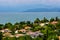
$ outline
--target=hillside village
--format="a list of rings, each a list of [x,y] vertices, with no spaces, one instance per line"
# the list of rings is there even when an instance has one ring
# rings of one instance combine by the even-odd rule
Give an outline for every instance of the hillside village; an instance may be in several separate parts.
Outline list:
[[[14,40],[14,39],[12,39],[12,38],[17,38],[15,40],[60,40],[60,19],[57,16],[56,18],[52,18],[49,20],[47,18],[44,17],[41,21],[39,18],[37,18],[34,20],[34,22],[30,22],[30,21],[23,21],[19,23],[15,23],[15,24],[13,24],[9,22],[9,23],[6,23],[5,25],[4,24],[0,24],[0,34],[1,36],[0,36],[0,40]],[[20,37],[23,37],[23,38],[20,38]],[[11,38],[11,39],[8,39],[8,38]],[[25,36],[27,36],[27,38]],[[20,39],[18,39],[19,37]],[[24,39],[24,38],[26,38]],[[27,39],[28,38],[28,39]],[[29,39],[30,38],[30,39]]]

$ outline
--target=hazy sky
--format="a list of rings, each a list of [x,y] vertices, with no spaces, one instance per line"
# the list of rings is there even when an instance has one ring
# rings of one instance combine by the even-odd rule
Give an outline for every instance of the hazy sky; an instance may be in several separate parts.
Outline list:
[[[48,4],[53,5],[53,4],[57,5],[58,4],[59,5],[60,4],[60,0],[0,0],[0,5],[3,5],[1,6],[6,5],[10,5],[11,6],[19,4]]]
[[[60,0],[0,0],[0,11],[7,11],[5,10],[12,11],[12,10],[17,11],[15,10],[22,11],[30,8],[34,8],[45,7],[60,7]]]

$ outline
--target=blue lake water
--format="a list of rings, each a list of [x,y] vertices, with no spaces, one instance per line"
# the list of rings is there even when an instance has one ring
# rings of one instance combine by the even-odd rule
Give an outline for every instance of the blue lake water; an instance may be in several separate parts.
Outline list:
[[[3,24],[9,22],[13,23],[23,21],[28,21],[26,20],[33,21],[34,21],[35,18],[43,19],[43,17],[45,17],[49,19],[52,17],[54,17],[58,16],[60,19],[60,12],[0,12],[0,23]]]

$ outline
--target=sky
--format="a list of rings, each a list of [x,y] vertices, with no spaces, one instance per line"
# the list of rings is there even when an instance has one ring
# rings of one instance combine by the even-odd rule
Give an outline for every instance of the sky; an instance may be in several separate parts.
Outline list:
[[[3,11],[1,12],[6,11],[23,11],[29,9],[40,8],[44,7],[42,8],[46,8],[53,7],[51,8],[58,7],[56,8],[60,7],[60,0],[0,0],[0,11]]]

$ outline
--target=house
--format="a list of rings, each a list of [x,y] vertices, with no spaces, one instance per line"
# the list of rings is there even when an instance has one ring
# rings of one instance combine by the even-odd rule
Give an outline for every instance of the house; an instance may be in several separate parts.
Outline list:
[[[4,33],[3,36],[10,36],[12,34],[10,33],[6,32],[8,33]]]
[[[49,24],[49,22],[44,23],[47,24]]]
[[[3,33],[10,32],[8,33],[13,32],[11,30],[7,29],[3,29],[1,30],[0,31],[1,32]]]
[[[24,34],[15,34],[16,39],[17,38],[21,36],[24,36]]]
[[[6,32],[8,33],[4,33],[3,36],[6,37],[6,36],[9,37],[16,37],[10,33]]]
[[[9,37],[16,37],[14,35],[10,35]]]
[[[18,30],[16,30],[15,33],[18,33]]]
[[[59,40],[60,40],[60,36],[58,36]]]
[[[0,30],[0,32],[4,33],[4,30]]]
[[[57,21],[53,21],[53,22],[50,23],[54,25],[58,23]]]
[[[26,33],[27,30],[23,29],[19,30],[19,32]]]
[[[29,26],[27,26],[23,29],[31,29],[31,27]]]
[[[46,24],[44,23],[40,23],[40,26],[44,26]]]
[[[35,38],[40,35],[41,36],[43,36],[43,34],[37,31],[38,32],[34,32],[30,31],[26,33],[28,34],[26,35],[29,35],[33,38]]]
[[[50,23],[48,22],[44,22],[46,23],[40,23],[40,26],[44,26]]]

